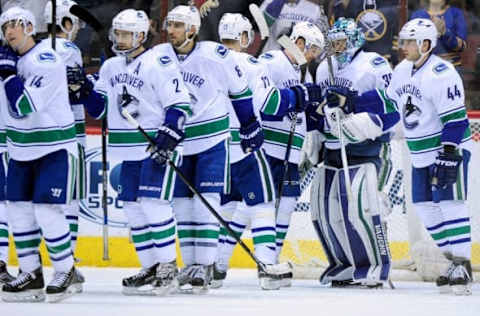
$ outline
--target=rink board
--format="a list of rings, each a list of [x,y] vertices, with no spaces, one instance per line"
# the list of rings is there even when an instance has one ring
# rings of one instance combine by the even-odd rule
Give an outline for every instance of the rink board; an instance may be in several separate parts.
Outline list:
[[[134,250],[133,244],[129,242],[129,231],[122,209],[122,204],[117,198],[116,187],[119,181],[120,167],[120,160],[109,156],[109,186],[108,190],[109,238],[109,250],[111,261],[102,261],[103,249],[102,232],[103,214],[101,203],[102,182],[101,173],[101,138],[98,130],[90,130],[87,139],[87,199],[82,202],[82,213],[80,219],[78,244],[75,256],[81,260],[80,265],[95,266],[135,267],[140,265]],[[282,254],[282,258],[287,258],[301,264],[314,264],[319,261],[326,262],[326,258],[317,239],[310,221],[310,214],[306,212],[295,212],[292,219],[295,224],[296,228],[288,234]],[[408,259],[408,243],[402,228],[399,232],[389,237],[393,260]],[[252,260],[247,256],[243,250],[237,247],[231,261],[231,267],[248,268],[255,266]],[[472,251],[473,255],[472,264],[480,264],[480,243],[474,242]],[[12,264],[18,264],[13,247],[10,248],[10,260]],[[42,242],[41,253],[46,263],[50,264],[45,248]],[[247,233],[244,240],[252,248],[252,241]],[[181,258],[178,248],[177,242],[178,258]]]

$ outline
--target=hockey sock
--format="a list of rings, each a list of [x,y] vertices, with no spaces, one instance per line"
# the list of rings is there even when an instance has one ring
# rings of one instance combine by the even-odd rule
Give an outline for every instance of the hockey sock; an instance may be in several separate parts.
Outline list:
[[[39,258],[39,252],[38,248],[41,241],[41,232],[36,220],[33,205],[31,202],[9,202],[7,210],[10,227],[13,235],[20,269],[25,272],[31,272],[38,268],[41,264]]]
[[[173,209],[177,224],[178,235],[180,247],[183,263],[187,266],[194,264],[195,227],[193,223],[193,214],[194,210],[193,205],[193,198],[173,198]]]
[[[219,248],[217,262],[221,270],[228,268],[230,259],[237,242],[235,238],[229,234],[226,234],[225,239],[225,243]],[[250,219],[247,213],[244,208],[240,207],[234,211],[231,221],[229,223],[229,227],[235,232],[236,236],[240,237],[245,229]]]
[[[219,212],[222,217],[226,223],[230,223],[234,212],[237,208],[238,202],[234,201],[232,201],[220,207]],[[227,232],[225,228],[224,228],[222,224],[220,227],[217,253],[217,257],[216,262],[223,264],[223,259],[221,254],[225,245],[227,234]],[[228,265],[228,259],[226,262],[227,262]]]
[[[290,222],[292,212],[293,212],[295,207],[296,201],[294,197],[286,197],[282,196],[280,206],[276,218],[276,252],[277,260],[280,255]]]
[[[217,220],[200,200],[198,197],[194,197],[194,211],[193,218],[195,234],[194,243],[195,245],[194,256],[196,264],[206,265],[210,265],[214,263],[216,258],[219,232],[219,224]],[[204,197],[215,210],[220,210],[220,193],[205,193]]]
[[[34,204],[35,216],[40,227],[44,238],[47,250],[53,266],[56,272],[67,272],[73,267],[73,260],[70,231],[64,213],[64,205],[52,204]]]
[[[8,234],[7,213],[5,202],[0,202],[0,261],[2,261],[6,263],[8,263],[8,250],[9,243]]]
[[[417,214],[421,220],[424,226],[433,239],[435,243],[440,249],[444,253],[451,253],[451,249],[446,234],[446,226],[447,224],[443,216],[443,214],[438,203],[428,202],[422,202],[418,203],[413,204],[415,210]]]
[[[79,216],[78,218],[79,210],[79,201],[77,200],[72,200],[70,204],[67,205],[64,209],[66,219],[69,226],[71,238],[71,241],[72,253],[75,253],[76,246],[78,233],[78,226]]]
[[[149,225],[140,205],[138,202],[124,202],[124,206],[123,208],[127,218],[131,231],[132,238],[138,258],[143,268],[148,268],[156,263],[154,251],[154,246]]]
[[[144,214],[148,221],[154,246],[154,253],[156,262],[167,263],[176,259],[175,238],[176,238],[175,221],[173,217],[173,211],[170,202],[154,198],[140,198],[140,204]]]
[[[431,234],[435,241],[442,240],[449,243],[451,254],[455,257],[461,257],[470,260],[471,256],[471,230],[469,212],[467,205],[464,201],[441,201],[439,205],[445,221],[443,226],[438,228],[435,234]]]
[[[264,203],[256,205],[252,207],[248,207],[247,211],[249,212],[251,220],[251,228],[254,246],[255,246],[255,253],[260,261],[266,264],[274,264],[276,261],[276,245],[275,213],[274,202]]]

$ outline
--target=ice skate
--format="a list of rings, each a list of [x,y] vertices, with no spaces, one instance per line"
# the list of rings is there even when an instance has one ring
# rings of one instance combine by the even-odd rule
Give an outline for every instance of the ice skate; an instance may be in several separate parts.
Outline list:
[[[223,281],[225,280],[227,273],[228,267],[225,266],[220,264],[215,263],[213,269],[213,277],[210,284],[210,288],[217,289],[223,286]]]
[[[155,280],[158,263],[150,267],[142,269],[140,272],[132,276],[122,279],[122,287],[123,285],[122,293],[125,295],[154,295],[153,290],[153,281]]]
[[[6,302],[41,302],[45,300],[44,285],[44,280],[41,266],[32,272],[28,273],[22,272],[13,280],[3,285],[2,290],[2,300]]]
[[[169,294],[177,285],[177,281],[176,277],[178,273],[177,265],[175,260],[168,263],[159,263],[157,267],[155,277],[152,284],[153,286],[153,292],[155,295],[162,296]]]
[[[55,272],[54,277],[48,285],[46,289],[47,301],[51,303],[55,303],[65,299],[78,293],[78,284],[74,283],[75,278],[77,273],[75,267],[74,266],[67,272]]]

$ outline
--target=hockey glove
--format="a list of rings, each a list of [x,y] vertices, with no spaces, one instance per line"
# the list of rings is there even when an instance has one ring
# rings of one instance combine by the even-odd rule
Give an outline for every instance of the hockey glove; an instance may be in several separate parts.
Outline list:
[[[78,66],[72,67],[67,66],[67,80],[69,91],[70,104],[77,104],[82,103],[81,100],[87,97],[93,89],[94,85],[94,81],[89,79],[86,75],[83,68],[77,65]]]
[[[194,4],[197,7],[202,18],[208,15],[211,9],[213,8],[217,8],[219,5],[219,0],[194,0],[190,2]]]
[[[0,76],[2,80],[4,80],[13,75],[17,75],[17,65],[18,57],[16,53],[8,46],[2,46],[4,45],[0,46]]]
[[[326,100],[328,107],[333,108],[340,107],[345,114],[354,113],[355,111],[355,99],[358,95],[358,92],[341,86],[330,86],[327,90]]]
[[[445,189],[448,185],[452,185],[456,182],[458,173],[459,171],[459,167],[463,159],[461,155],[457,154],[454,147],[446,145],[448,146],[444,146],[444,152],[440,152],[437,157],[433,167],[432,186],[438,189]]]
[[[259,150],[264,141],[264,137],[263,130],[258,120],[254,116],[247,125],[241,127],[239,132],[240,134],[241,144],[242,150],[246,153],[253,152]]]
[[[155,145],[150,144],[147,148],[147,152],[149,152],[152,159],[159,164],[162,165],[166,163],[170,156],[170,154],[176,147],[185,137],[185,135],[183,131],[176,128],[176,127],[166,124],[159,128],[157,135],[155,139]]]
[[[290,89],[294,92],[296,101],[294,103],[292,109],[296,112],[302,112],[306,109],[309,104],[317,102],[321,102],[323,98],[322,95],[322,90],[320,86],[309,83],[305,83],[307,84],[302,84],[290,87]]]

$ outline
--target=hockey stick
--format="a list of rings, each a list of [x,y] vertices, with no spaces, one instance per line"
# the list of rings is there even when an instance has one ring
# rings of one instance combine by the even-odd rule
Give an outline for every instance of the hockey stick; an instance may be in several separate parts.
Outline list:
[[[56,0],[51,0],[52,2],[52,19],[50,32],[51,40],[51,46],[53,50],[56,50]]]
[[[282,193],[283,195],[284,182],[288,174],[288,164],[295,131],[297,122],[297,114],[295,111],[292,116],[292,121],[289,133],[287,142],[287,146],[284,160],[283,165],[283,173],[278,186],[278,193],[276,197],[275,204],[275,214],[278,214],[281,199]],[[304,55],[300,50],[297,45],[290,40],[285,34],[277,42],[287,51],[293,55],[300,67],[308,62],[307,61]]]
[[[101,135],[102,141],[102,199],[103,221],[102,229],[103,249],[103,255],[102,259],[105,261],[110,260],[108,239],[109,234],[108,227],[108,205],[107,201],[108,195],[108,185],[107,162],[107,152],[106,148],[107,144],[107,119],[103,118],[101,127],[102,131]],[[75,4],[70,7],[69,12],[77,17],[92,27],[95,32],[99,33],[103,31],[103,26],[87,9]]]
[[[261,39],[261,43],[258,49],[256,56],[258,57],[262,52],[267,42],[270,35],[269,28],[262,12],[257,5],[253,3],[249,5],[249,10],[259,30],[260,35]]]
[[[170,159],[166,159],[168,164],[177,174],[181,179],[194,194],[198,196],[200,200],[227,231],[240,245],[258,266],[260,270],[272,276],[280,277],[287,272],[291,272],[290,267],[286,264],[266,265],[259,260],[256,256],[240,238],[229,226],[228,224],[209,203],[205,198],[190,182],[179,168]],[[131,125],[135,126],[138,130],[152,146],[156,146],[154,141],[131,115],[126,109],[122,109],[122,114],[128,121]]]

